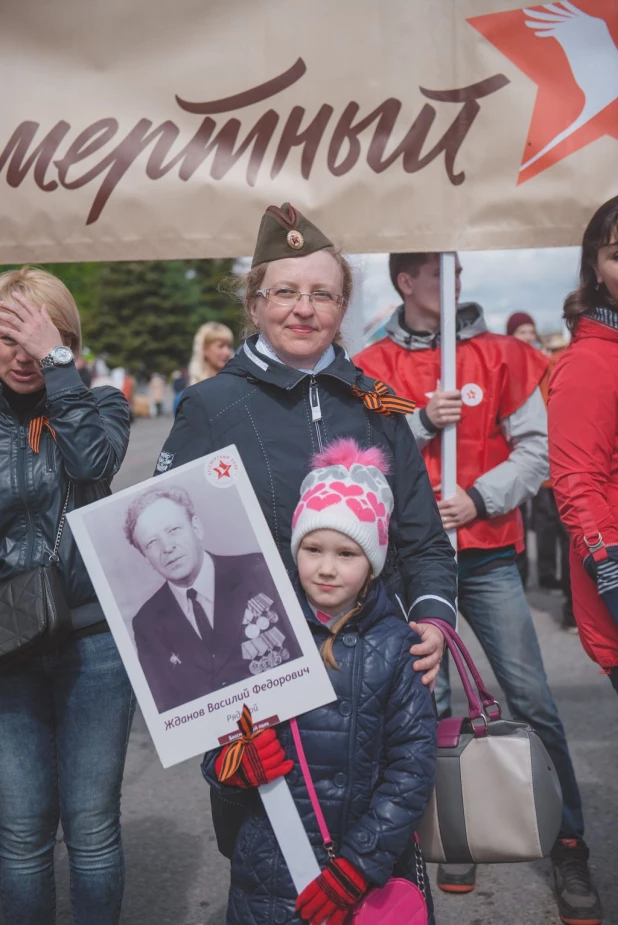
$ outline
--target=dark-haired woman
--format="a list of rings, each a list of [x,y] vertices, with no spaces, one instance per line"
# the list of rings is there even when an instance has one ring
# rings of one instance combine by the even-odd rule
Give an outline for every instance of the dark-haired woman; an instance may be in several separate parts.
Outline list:
[[[551,474],[561,517],[571,536],[571,568],[574,614],[579,628],[581,641],[588,655],[601,666],[618,693],[618,196],[598,208],[583,236],[579,288],[568,296],[563,314],[573,335],[572,343],[558,363],[551,380],[549,399],[549,435]]]

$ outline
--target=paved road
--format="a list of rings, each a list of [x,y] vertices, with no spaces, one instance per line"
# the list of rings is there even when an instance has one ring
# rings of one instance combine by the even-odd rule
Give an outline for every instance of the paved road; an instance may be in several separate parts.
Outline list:
[[[217,855],[209,812],[207,789],[201,777],[197,758],[167,771],[162,770],[141,717],[137,715],[131,736],[124,787],[123,814],[127,877],[122,925],[223,925],[228,881],[227,863]],[[605,902],[605,925],[618,925],[618,890],[616,886],[616,861],[618,810],[617,746],[618,716],[616,697],[610,686],[584,654],[577,638],[563,633],[558,626],[560,599],[534,590],[530,598],[552,688],[565,724],[585,804],[594,875]],[[435,890],[439,925],[560,925],[551,895],[549,862],[531,864],[487,866],[480,868],[476,892],[465,897],[448,897]],[[170,417],[155,421],[139,421],[135,423],[126,461],[114,484],[118,490],[152,474],[157,455],[171,424]],[[66,858],[61,847],[57,853],[60,884],[58,925],[69,925]],[[493,690],[498,688],[476,643],[464,626],[463,634]]]

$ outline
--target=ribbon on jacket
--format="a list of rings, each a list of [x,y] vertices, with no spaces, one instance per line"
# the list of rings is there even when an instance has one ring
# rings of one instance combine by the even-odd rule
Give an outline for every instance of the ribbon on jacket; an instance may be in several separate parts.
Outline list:
[[[409,414],[413,413],[416,407],[416,402],[391,394],[390,389],[381,380],[375,380],[374,388],[370,391],[364,391],[356,386],[352,386],[352,394],[356,397],[361,398],[365,406],[368,410],[389,416],[394,412],[397,413]]]
[[[254,733],[251,712],[245,703],[243,706],[241,716],[237,724],[241,734],[240,738],[226,748],[223,754],[223,758],[221,766],[218,773],[218,779],[222,782],[224,782],[233,776],[238,770],[241,764],[244,752],[247,745],[260,734],[260,732]]]
[[[40,444],[42,433],[44,428],[48,429],[55,442],[56,434],[48,419],[44,416],[39,416],[30,421],[28,432],[28,438],[29,444],[34,453],[38,454],[40,450]]]

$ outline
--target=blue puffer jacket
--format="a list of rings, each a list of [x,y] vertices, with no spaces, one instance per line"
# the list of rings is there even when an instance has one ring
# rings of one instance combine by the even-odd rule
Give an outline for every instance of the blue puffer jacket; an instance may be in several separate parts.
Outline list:
[[[328,670],[338,699],[297,719],[311,773],[336,852],[357,866],[372,885],[383,885],[393,873],[415,881],[412,836],[433,790],[436,754],[436,725],[430,692],[413,669],[409,648],[419,639],[394,612],[381,582],[374,583],[360,612],[335,641],[333,651],[340,670]],[[283,925],[302,922],[294,909],[296,891],[257,793],[250,791],[248,811],[237,840],[232,863],[227,925]],[[287,780],[321,868],[328,862],[297,758],[289,726],[286,722],[277,728],[286,755],[296,760]],[[214,766],[218,750],[206,754],[202,767],[205,779],[221,793],[233,789],[216,781]],[[301,596],[317,646],[322,643],[330,631],[319,623]]]

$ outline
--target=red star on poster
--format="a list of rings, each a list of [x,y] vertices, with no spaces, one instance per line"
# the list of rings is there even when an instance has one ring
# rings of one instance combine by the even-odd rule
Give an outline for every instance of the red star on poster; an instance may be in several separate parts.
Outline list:
[[[226,477],[231,478],[230,474],[231,466],[230,464],[226,464],[222,460],[219,465],[213,469],[217,474],[218,480]]]
[[[467,21],[538,85],[538,90],[518,178],[519,185],[605,135],[618,139],[618,3],[614,0],[561,0],[472,18]]]

